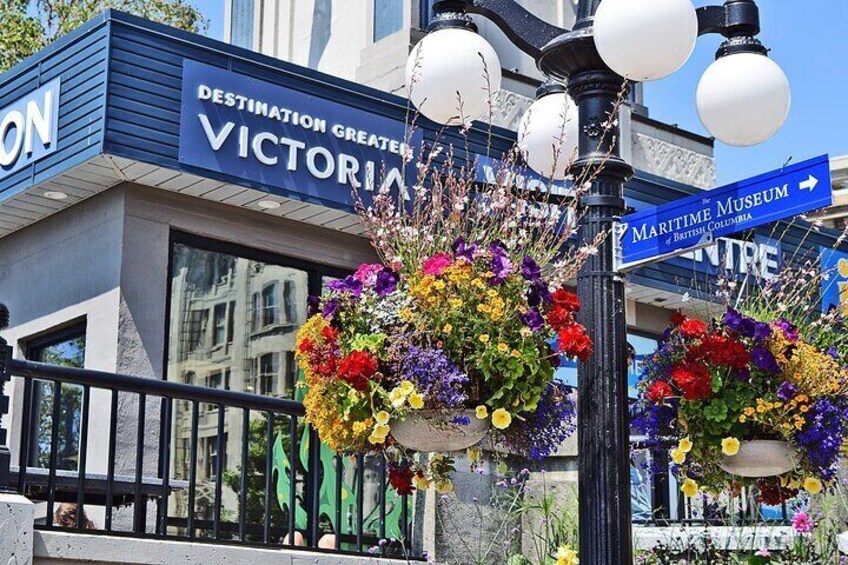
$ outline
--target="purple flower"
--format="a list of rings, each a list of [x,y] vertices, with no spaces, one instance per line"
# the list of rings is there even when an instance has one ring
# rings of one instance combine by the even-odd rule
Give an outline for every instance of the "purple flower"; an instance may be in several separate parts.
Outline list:
[[[327,319],[332,319],[338,310],[340,306],[338,300],[332,299],[327,301],[324,305],[322,315]]]
[[[827,350],[827,354],[836,360],[839,360],[839,354],[836,347],[832,346]]]
[[[328,286],[331,290],[342,293],[348,293],[356,297],[360,296],[362,289],[362,282],[356,279],[354,276],[350,275],[343,279],[339,280],[334,280],[329,283]]]
[[[469,416],[455,416],[452,421],[453,424],[459,426],[467,426],[469,425],[471,420]]]
[[[568,387],[559,382],[555,381],[545,389],[534,412],[525,414],[523,420],[514,420],[512,425],[500,435],[500,441],[513,452],[523,455],[533,460],[541,460],[551,455],[576,428],[576,413],[574,404]]]
[[[311,317],[317,314],[320,310],[320,297],[315,295],[310,295],[307,299],[308,313],[308,317]]]
[[[537,309],[533,308],[520,315],[520,318],[523,323],[534,332],[541,330],[544,326],[544,319]]]
[[[760,369],[766,372],[774,374],[779,373],[781,369],[772,353],[765,347],[757,344],[750,352],[750,357],[753,364]]]
[[[380,296],[385,296],[395,291],[399,277],[397,273],[388,268],[385,268],[378,273],[374,286],[375,292]]]
[[[465,387],[469,380],[468,376],[464,373],[439,350],[410,346],[405,351],[398,365],[396,373],[399,380],[408,380],[412,382],[425,399],[427,409],[452,408],[462,407],[467,399]]]
[[[806,415],[806,422],[802,430],[797,433],[795,439],[797,443],[805,452],[810,464],[817,475],[825,482],[829,482],[835,475],[839,460],[841,447],[844,443],[847,435],[846,424],[848,416],[844,405],[830,398],[820,398],[812,406]]]
[[[478,252],[479,245],[476,243],[467,244],[462,237],[456,239],[452,247],[456,259],[463,258],[469,262],[473,262]]]
[[[535,282],[539,280],[541,276],[541,269],[537,262],[531,256],[525,256],[522,261],[521,268],[521,274],[527,281]]]
[[[782,383],[778,389],[777,394],[778,398],[779,398],[785,402],[792,400],[797,394],[798,390],[797,386],[787,381],[787,382]]]
[[[727,327],[745,337],[754,337],[756,330],[756,322],[752,319],[744,316],[732,308],[729,307],[723,318],[723,322]]]
[[[547,283],[546,283],[540,279],[533,282],[528,292],[528,304],[532,307],[537,307],[543,304],[550,304],[553,302],[553,298],[548,287]]]
[[[778,327],[782,330],[785,336],[789,341],[794,342],[799,339],[799,334],[797,326],[796,326],[789,321],[785,319],[781,319],[778,323]]]
[[[512,271],[513,265],[509,257],[497,255],[492,258],[491,267],[493,274],[491,281],[492,285],[499,285],[503,283],[507,277]]]
[[[767,339],[771,336],[772,330],[768,323],[756,322],[753,337],[756,340],[762,341]]]

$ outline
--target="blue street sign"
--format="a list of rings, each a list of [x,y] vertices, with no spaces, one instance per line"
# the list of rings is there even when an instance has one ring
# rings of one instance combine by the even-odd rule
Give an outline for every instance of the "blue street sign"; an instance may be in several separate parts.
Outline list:
[[[829,158],[825,155],[798,164],[656,207],[631,214],[622,218],[619,234],[621,247],[619,267],[626,268],[661,258],[671,256],[709,245],[717,239],[806,212],[826,207],[832,204]]]

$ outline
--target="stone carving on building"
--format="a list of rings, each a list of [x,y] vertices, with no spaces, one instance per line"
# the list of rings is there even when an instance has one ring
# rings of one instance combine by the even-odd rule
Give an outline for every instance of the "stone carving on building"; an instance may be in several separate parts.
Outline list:
[[[714,160],[711,156],[653,137],[639,133],[633,132],[632,139],[632,165],[637,169],[668,179],[706,189],[714,188],[716,173]]]
[[[533,102],[533,99],[521,95],[507,90],[501,90],[494,96],[493,105],[493,124],[513,131],[517,131],[521,118]]]

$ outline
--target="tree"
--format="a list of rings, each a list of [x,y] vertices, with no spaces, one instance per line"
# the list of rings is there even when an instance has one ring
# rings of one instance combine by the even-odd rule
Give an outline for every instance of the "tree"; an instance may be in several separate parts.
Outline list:
[[[21,60],[33,54],[90,19],[103,10],[113,8],[191,32],[201,32],[207,30],[208,22],[189,0],[0,0],[0,72],[4,72]]]

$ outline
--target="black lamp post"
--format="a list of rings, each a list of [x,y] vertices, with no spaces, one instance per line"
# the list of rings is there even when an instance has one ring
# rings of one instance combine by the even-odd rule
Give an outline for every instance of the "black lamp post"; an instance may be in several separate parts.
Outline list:
[[[578,368],[579,412],[579,488],[580,560],[585,565],[623,565],[632,561],[631,501],[629,465],[629,432],[625,303],[623,278],[615,271],[613,236],[606,237],[595,255],[589,257],[578,276],[578,293],[582,303],[581,321],[588,329],[595,345],[592,357]],[[571,172],[576,179],[591,171],[594,181],[581,201],[586,210],[581,233],[587,242],[602,234],[609,234],[624,210],[623,185],[633,175],[633,168],[620,157],[616,106],[625,80],[608,67],[596,46],[592,22],[602,0],[579,0],[575,28],[569,31],[547,23],[528,12],[514,0],[434,0],[435,16],[428,31],[455,28],[477,30],[468,14],[478,14],[494,22],[518,48],[533,57],[542,73],[563,83],[579,109],[578,153]],[[726,36],[717,57],[741,53],[766,54],[762,45],[754,38],[759,32],[759,12],[754,0],[727,0],[723,5],[697,9],[698,34],[716,33]]]

